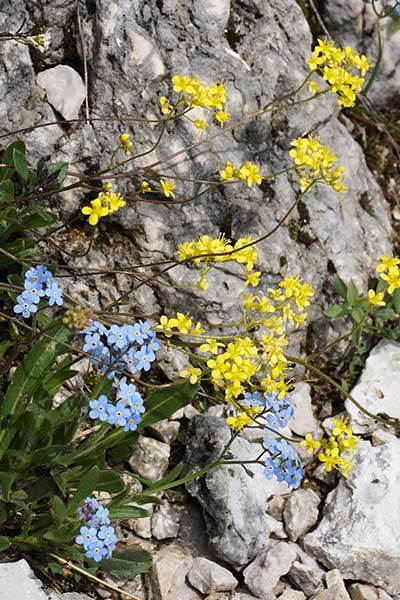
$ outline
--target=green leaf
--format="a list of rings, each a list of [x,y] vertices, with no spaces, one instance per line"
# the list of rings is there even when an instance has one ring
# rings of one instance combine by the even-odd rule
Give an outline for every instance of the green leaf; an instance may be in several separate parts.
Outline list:
[[[400,314],[400,289],[396,289],[393,294],[393,305],[396,313],[399,314]]]
[[[29,171],[25,154],[21,152],[15,147],[13,150],[13,163],[18,174],[23,181],[28,181],[29,177]]]
[[[351,311],[351,314],[353,318],[356,323],[360,323],[363,320],[365,312],[360,308],[356,308]]]
[[[335,305],[325,310],[324,313],[327,316],[331,318],[337,318],[343,316],[347,314],[347,309],[343,306],[339,305]]]
[[[348,286],[347,290],[346,299],[349,306],[354,306],[357,301],[359,297],[359,295],[357,289],[354,284],[352,280],[351,280]]]
[[[17,476],[17,472],[0,472],[0,495],[4,501],[8,501],[11,489],[12,486]]]
[[[110,468],[105,470],[101,470],[99,474],[99,479],[95,489],[98,491],[105,491],[111,493],[120,493],[124,489],[125,485],[121,479],[117,472],[113,471]]]
[[[61,185],[65,179],[67,175],[68,169],[69,164],[66,162],[62,162],[60,163],[56,163],[49,166],[48,171],[49,174],[56,173],[58,173],[57,177],[57,181],[59,185]]]
[[[110,519],[124,519],[137,518],[141,518],[149,516],[149,511],[139,507],[128,505],[124,505],[110,509]]]
[[[111,574],[118,579],[132,579],[139,574],[148,572],[151,567],[151,555],[138,547],[137,548],[131,547],[125,550],[115,552],[112,558],[99,563],[101,568]]]
[[[0,552],[1,552],[8,548],[11,544],[11,543],[8,537],[4,536],[0,536]]]
[[[81,481],[72,499],[68,504],[66,515],[70,516],[75,513],[83,499],[91,494],[96,488],[99,478],[99,468],[95,465],[85,476]]]
[[[9,179],[4,179],[0,184],[0,201],[5,202],[13,202],[14,198],[14,186],[13,182]]]
[[[343,280],[338,276],[337,276],[335,280],[334,285],[336,291],[339,296],[346,300],[347,294],[347,287]]]
[[[169,387],[157,390],[148,395],[145,403],[146,411],[138,429],[143,428],[168,418],[178,410],[190,403],[198,390],[198,386],[187,383],[181,384],[173,384]]]
[[[65,347],[58,344],[58,342],[69,342],[73,335],[71,331],[65,327],[62,326],[54,330],[50,329],[48,333],[52,338],[42,338],[34,345],[29,353],[19,365],[16,370],[11,383],[0,406],[0,420],[21,414],[29,404],[33,396],[41,387],[43,379],[53,364],[57,356],[65,352]],[[0,430],[0,458],[2,457],[15,433],[13,427]]]

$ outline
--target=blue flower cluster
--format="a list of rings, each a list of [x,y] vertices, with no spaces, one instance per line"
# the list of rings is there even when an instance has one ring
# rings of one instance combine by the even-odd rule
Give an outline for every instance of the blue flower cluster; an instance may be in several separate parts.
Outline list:
[[[143,370],[148,371],[155,358],[155,352],[159,349],[160,345],[153,330],[148,322],[139,322],[132,325],[112,325],[108,328],[97,321],[93,321],[85,332],[85,336],[83,350],[93,356],[92,363],[96,366],[111,379],[115,378],[116,396],[116,403],[110,402],[108,398],[104,395],[90,402],[90,418],[116,425],[123,427],[125,431],[135,431],[141,420],[141,415],[145,410],[143,399],[133,383],[128,383],[126,377],[118,378],[125,371],[133,373]]]
[[[277,438],[268,435],[264,437],[263,444],[264,448],[272,455],[265,460],[265,467],[264,474],[267,479],[271,479],[274,475],[279,482],[286,481],[287,484],[295,489],[299,487],[304,474],[299,456],[293,446],[289,444],[286,440]],[[283,429],[294,416],[294,408],[291,400],[287,395],[279,399],[277,394],[266,394],[262,395],[258,392],[244,394],[244,398],[243,402],[250,407],[259,407],[265,414],[266,427],[270,430],[278,433],[280,429]]]
[[[17,303],[13,309],[16,314],[20,314],[25,318],[29,318],[32,314],[37,312],[40,299],[47,300],[49,307],[55,304],[59,306],[63,304],[62,290],[59,286],[57,280],[49,270],[44,265],[39,265],[31,268],[25,273],[24,290],[17,298]]]
[[[93,321],[89,327],[84,331],[85,337],[83,350],[93,356],[93,364],[98,367],[103,373],[107,373],[109,379],[113,379],[118,372],[127,371],[133,373],[143,370],[148,372],[155,357],[155,351],[159,349],[160,345],[149,323],[140,321],[132,325],[112,325],[108,328],[98,321]]]
[[[85,521],[87,524],[80,528],[80,534],[75,540],[77,544],[82,545],[88,558],[93,558],[96,562],[100,562],[103,558],[110,559],[115,548],[117,540],[114,528],[110,525],[109,510],[103,506],[94,498],[89,497],[85,499],[85,504],[78,512],[78,518]]]

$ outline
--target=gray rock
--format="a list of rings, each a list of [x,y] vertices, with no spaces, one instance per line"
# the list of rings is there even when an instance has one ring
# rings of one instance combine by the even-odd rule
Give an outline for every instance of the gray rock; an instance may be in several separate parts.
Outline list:
[[[194,559],[192,566],[187,575],[187,577],[191,585],[202,593],[207,594],[223,591],[230,591],[236,588],[238,583],[232,573],[223,567],[216,563],[201,557]]]
[[[267,523],[270,530],[270,534],[271,538],[276,539],[287,539],[287,534],[283,526],[282,522],[277,520],[269,514],[266,514]]]
[[[231,600],[257,600],[255,596],[247,591],[244,591],[240,589],[237,589],[232,592],[231,596]],[[271,596],[271,600],[274,600],[273,596],[272,598]]]
[[[57,596],[61,600],[91,600],[90,597],[85,594],[81,594],[74,592],[68,592]]]
[[[154,556],[153,568],[150,577],[150,582],[152,594],[154,600],[177,600],[177,598],[184,600],[201,600],[201,595],[195,590],[186,584],[185,578],[192,565],[193,560],[187,549],[183,546],[176,544],[162,547]]]
[[[320,592],[315,596],[313,596],[313,600],[351,600],[349,595],[345,587],[343,580],[339,571],[336,569],[326,573],[326,579],[327,589]]]
[[[320,497],[313,491],[309,489],[300,489],[293,492],[286,502],[283,514],[285,528],[291,540],[295,542],[298,538],[302,536],[315,524],[318,519],[319,515],[318,507],[320,502]]]
[[[393,418],[400,419],[400,404],[398,400],[398,391],[400,387],[400,343],[389,340],[382,340],[371,352],[368,358],[364,369],[358,382],[351,392],[355,399],[370,412],[374,414],[387,415]],[[363,413],[350,401],[346,400],[345,405],[349,416],[354,433],[369,433],[381,426]]]
[[[249,563],[258,552],[270,544],[268,537],[269,531],[265,512],[268,498],[283,489],[287,491],[287,487],[265,479],[262,465],[247,465],[255,477],[250,477],[243,468],[237,465],[226,465],[212,469],[203,477],[187,484],[188,491],[198,499],[203,508],[209,536],[210,547],[217,557],[239,568]],[[230,431],[224,419],[207,416],[198,416],[191,420],[188,435],[186,461],[195,471],[217,459],[230,438]],[[259,452],[259,446],[238,437],[229,449],[235,459],[246,460],[255,459]]]
[[[78,73],[72,67],[65,65],[57,65],[57,66],[39,73],[37,77],[37,84],[45,90],[48,102],[66,119],[78,119],[80,107],[84,101],[86,95],[84,82]]]
[[[36,577],[27,562],[23,559],[16,562],[0,563],[0,596],[1,600],[57,600],[57,596],[52,592],[47,593],[43,590],[41,582]]]
[[[391,600],[392,597],[387,594],[384,590],[365,584],[360,583],[356,583],[349,586],[348,590],[350,594],[352,600]]]
[[[321,436],[319,423],[314,415],[312,408],[311,389],[310,385],[305,382],[299,382],[295,384],[294,390],[290,394],[294,408],[294,417],[289,424],[290,429],[296,434],[304,437],[306,433],[312,433],[314,437],[318,439]]]
[[[303,551],[299,545],[293,543],[293,547],[297,554],[297,560],[293,563],[288,575],[288,579],[308,597],[312,596],[320,591],[324,588],[323,579],[325,575],[325,571],[321,569],[317,562]]]
[[[161,540],[169,538],[174,538],[178,536],[180,525],[180,519],[182,511],[182,507],[175,505],[173,505],[164,500],[163,504],[156,509],[152,516],[151,522],[152,534],[156,539]]]
[[[157,423],[154,423],[149,429],[150,432],[157,437],[162,441],[170,445],[175,441],[178,436],[180,427],[180,423],[178,421],[170,420],[164,420]]]
[[[288,544],[281,542],[267,550],[262,551],[250,565],[243,572],[246,585],[250,591],[260,598],[263,598],[263,594],[267,593],[271,593],[282,576],[288,573],[296,557],[296,551]]]
[[[163,477],[168,467],[170,451],[170,446],[162,442],[143,436],[139,436],[138,442],[133,447],[132,455],[129,460],[129,463],[134,472],[147,479],[154,482]]]
[[[306,600],[306,597],[303,592],[296,590],[286,590],[280,597],[279,595],[279,600]]]
[[[316,530],[304,537],[304,549],[328,567],[337,567],[345,579],[362,580],[382,588],[389,594],[400,593],[400,582],[398,575],[400,568],[400,542],[397,532],[400,527],[400,516],[396,508],[400,490],[400,440],[394,440],[390,443],[374,447],[368,442],[362,442],[354,458],[354,467],[347,480],[341,479],[338,486],[328,496],[324,511],[324,517]]]

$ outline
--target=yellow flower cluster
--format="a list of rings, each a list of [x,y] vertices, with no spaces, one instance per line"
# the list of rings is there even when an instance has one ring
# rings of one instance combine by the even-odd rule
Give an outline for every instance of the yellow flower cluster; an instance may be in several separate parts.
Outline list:
[[[130,148],[131,148],[133,144],[128,133],[121,133],[119,137],[120,145],[125,155],[128,156],[130,155]]]
[[[140,192],[144,194],[147,193],[159,193],[163,194],[166,198],[173,198],[176,196],[173,192],[176,188],[175,184],[171,182],[167,182],[160,178],[160,182],[161,188],[159,189],[153,189],[149,183],[145,180],[141,182],[140,187]]]
[[[208,288],[208,284],[205,278],[206,273],[213,263],[219,263],[232,261],[242,265],[247,272],[247,277],[246,284],[257,285],[259,277],[261,273],[257,272],[253,273],[254,264],[258,257],[258,252],[252,244],[252,236],[240,238],[233,244],[221,234],[218,238],[212,238],[204,234],[198,241],[192,241],[181,243],[176,253],[180,262],[193,257],[198,257],[193,259],[194,263],[198,265],[203,264],[204,266],[201,277],[197,285],[199,289],[204,290]]]
[[[212,112],[215,119],[221,126],[228,121],[230,117],[226,101],[226,90],[223,83],[215,83],[211,86],[207,86],[196,76],[192,78],[186,75],[176,75],[172,77],[173,90],[181,95],[174,107],[176,109],[180,103],[184,104],[188,109],[199,107]],[[161,112],[166,115],[172,110],[167,99],[164,95],[160,100]],[[199,129],[204,129],[208,126],[205,118],[193,120],[194,125]]]
[[[400,264],[400,259],[397,257],[391,257],[383,255],[379,264],[376,270],[378,272],[381,279],[386,282],[387,286],[387,291],[391,296],[395,290],[400,288],[400,270],[398,265]]]
[[[294,139],[290,144],[295,148],[288,152],[294,160],[299,175],[299,179],[301,190],[304,191],[312,184],[318,182],[331,186],[335,191],[341,193],[346,191],[346,187],[343,182],[345,167],[339,167],[333,168],[333,165],[338,159],[335,153],[330,151],[328,147],[319,143],[320,136],[314,136],[310,134],[308,137]]]
[[[90,205],[84,206],[81,210],[82,214],[89,216],[88,223],[93,226],[97,225],[99,219],[115,212],[126,205],[126,203],[122,196],[118,193],[114,193],[111,188],[111,183],[104,184],[104,189],[95,199],[90,202]]]
[[[334,468],[341,471],[346,478],[352,467],[352,458],[359,439],[357,436],[354,436],[351,428],[347,423],[347,419],[333,419],[334,427],[332,434],[328,440],[323,440],[320,442],[314,439],[310,433],[306,434],[305,440],[301,442],[301,445],[306,448],[309,454],[313,454],[314,450],[322,449],[317,455],[319,460],[324,463],[325,470],[329,472]]]
[[[242,181],[246,180],[248,187],[252,187],[253,183],[260,185],[262,181],[263,177],[259,174],[259,167],[254,164],[250,162],[245,162],[239,169],[234,166],[230,161],[227,161],[224,170],[220,172],[221,179],[226,180],[232,180],[237,179]]]
[[[241,412],[237,415],[233,417],[229,417],[225,420],[231,429],[241,431],[245,427],[254,423],[254,417],[260,412],[260,408],[256,407],[248,407],[246,412]]]
[[[203,330],[200,322],[197,323],[195,327],[193,327],[193,323],[191,318],[181,312],[177,312],[176,318],[169,318],[163,314],[160,319],[160,324],[155,327],[157,330],[162,332],[166,337],[170,337],[175,334],[182,333],[180,334],[201,335],[204,330]]]
[[[371,65],[365,55],[360,55],[352,46],[346,46],[343,48],[338,48],[332,43],[323,41],[318,38],[318,44],[314,49],[311,58],[308,63],[311,70],[320,74],[329,85],[330,90],[337,95],[339,104],[345,107],[352,107],[355,103],[357,93],[361,91],[364,83],[364,76]],[[358,71],[360,75],[354,72]]]

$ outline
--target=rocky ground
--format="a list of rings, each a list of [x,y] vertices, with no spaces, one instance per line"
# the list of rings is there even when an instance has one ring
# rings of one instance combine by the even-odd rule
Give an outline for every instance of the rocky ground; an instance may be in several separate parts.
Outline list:
[[[344,406],[355,432],[364,438],[347,481],[313,464],[301,488],[294,492],[263,477],[261,468],[252,468],[252,478],[239,465],[219,467],[178,493],[167,492],[150,517],[121,523],[120,536],[125,543],[138,543],[153,552],[154,568],[149,577],[115,584],[145,600],[305,600],[400,600],[400,543],[399,539],[400,443],[393,431],[367,420],[353,405]],[[295,0],[187,0],[183,1],[95,0],[82,2],[78,21],[75,4],[57,0],[3,0],[0,6],[1,31],[14,31],[24,22],[51,31],[52,45],[43,57],[26,47],[8,41],[0,44],[0,124],[4,132],[58,119],[85,116],[85,65],[88,69],[87,96],[90,116],[158,116],[158,97],[169,91],[168,82],[173,73],[197,74],[204,80],[226,79],[229,92],[229,105],[234,119],[259,108],[276,96],[296,86],[304,77],[312,43],[310,28]],[[266,287],[286,274],[303,276],[317,290],[316,301],[310,313],[311,326],[298,332],[293,343],[297,349],[320,346],[336,335],[321,314],[333,297],[332,282],[336,273],[365,289],[380,255],[393,252],[392,211],[368,167],[362,150],[330,98],[244,127],[217,140],[214,148],[191,153],[171,166],[176,174],[189,177],[213,175],[227,159],[238,162],[253,160],[265,173],[289,166],[288,149],[292,138],[316,130],[346,166],[348,191],[341,200],[327,188],[315,190],[303,208],[260,251],[259,269],[266,275]],[[129,205],[96,230],[89,252],[82,256],[89,235],[83,220],[58,236],[56,249],[43,247],[62,264],[79,268],[121,269],[142,260],[168,258],[179,243],[201,234],[260,235],[274,225],[295,199],[296,181],[286,174],[263,190],[221,189],[191,205],[163,208],[147,204]],[[185,446],[186,462],[196,469],[204,465],[223,447],[228,431],[221,407],[212,407],[204,415],[191,406],[143,435],[131,458],[131,469],[154,482],[165,473],[176,452]],[[191,314],[205,323],[220,323],[235,311],[241,284],[235,273],[218,273],[206,294],[162,288],[155,284],[130,295],[124,313],[152,315],[191,307]],[[67,127],[62,125],[34,130],[25,137],[33,157],[48,156],[72,162],[74,170],[83,172],[101,166],[125,124],[90,122]],[[399,418],[400,344],[385,339],[372,350],[363,372],[352,393],[369,411]],[[374,58],[376,51],[373,14],[363,0],[326,0],[322,15],[338,43],[351,43]],[[24,561],[0,564],[0,600],[83,600],[84,595],[47,593]],[[298,436],[311,431],[317,439],[330,430],[331,404],[317,411],[310,384],[299,381],[293,394],[297,412],[290,429]],[[370,99],[383,110],[399,92],[399,33],[384,25],[384,65]],[[100,307],[131,288],[132,281],[127,274],[71,280],[68,293]],[[156,151],[158,159],[196,140],[192,129],[181,124],[170,132],[167,146]],[[56,202],[64,217],[77,215],[81,196],[72,191]],[[137,149],[147,148],[156,132],[138,124],[130,128]],[[253,458],[255,451],[246,433],[232,447],[233,455],[242,460]],[[164,355],[161,365],[166,375],[174,379],[181,368],[177,356]],[[170,271],[168,283],[180,284],[183,271]],[[182,185],[181,196],[194,192],[191,184]],[[96,595],[111,596],[99,588]]]

